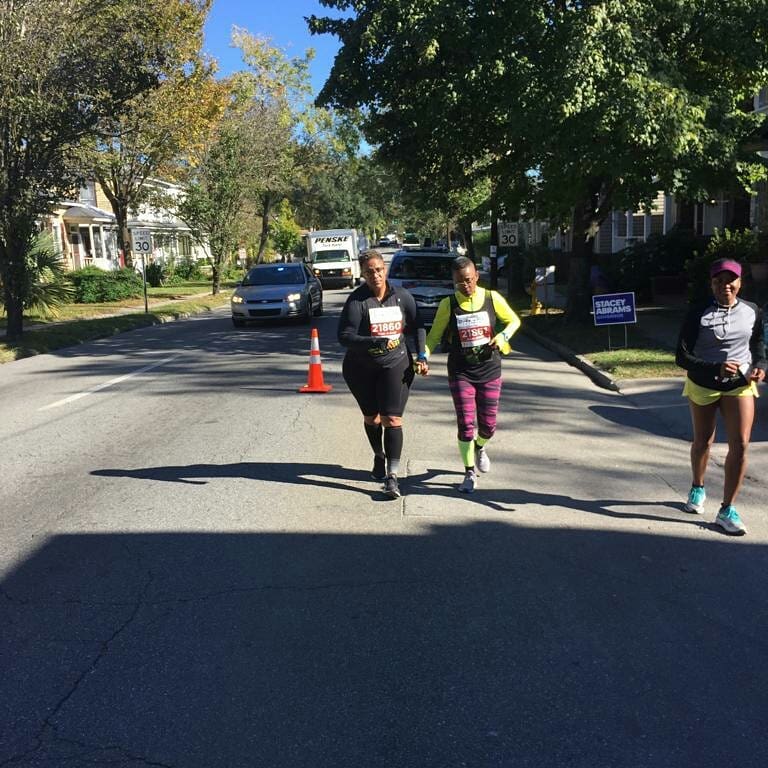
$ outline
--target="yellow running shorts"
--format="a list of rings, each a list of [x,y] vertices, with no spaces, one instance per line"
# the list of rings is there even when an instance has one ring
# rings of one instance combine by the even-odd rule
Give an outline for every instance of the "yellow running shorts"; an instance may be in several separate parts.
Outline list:
[[[725,392],[707,388],[699,385],[686,378],[682,394],[687,397],[695,404],[702,406],[713,404],[718,402],[722,396],[730,396],[743,397],[748,396],[759,397],[755,381],[744,386]]]

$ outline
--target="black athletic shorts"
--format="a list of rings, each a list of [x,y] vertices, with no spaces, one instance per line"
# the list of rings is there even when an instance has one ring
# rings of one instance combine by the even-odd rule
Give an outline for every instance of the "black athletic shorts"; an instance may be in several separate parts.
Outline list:
[[[343,377],[358,404],[363,415],[368,416],[379,414],[387,416],[402,416],[409,396],[409,390],[414,378],[414,373],[409,356],[405,356],[402,363],[390,368],[367,365],[350,356],[346,356],[343,362]]]

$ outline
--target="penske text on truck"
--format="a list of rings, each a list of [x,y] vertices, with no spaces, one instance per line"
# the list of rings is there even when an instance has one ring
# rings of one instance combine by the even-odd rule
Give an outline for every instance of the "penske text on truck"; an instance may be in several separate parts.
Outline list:
[[[332,230],[318,230],[309,232],[306,238],[307,248],[307,259],[314,273],[320,280],[323,286],[345,286],[354,287],[360,280],[360,268],[358,260],[358,237],[355,229],[334,229]]]

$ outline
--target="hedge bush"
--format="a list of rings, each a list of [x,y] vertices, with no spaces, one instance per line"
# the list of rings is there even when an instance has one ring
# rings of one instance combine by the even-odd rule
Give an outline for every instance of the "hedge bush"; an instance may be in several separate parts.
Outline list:
[[[194,260],[187,256],[172,263],[170,273],[176,277],[180,277],[186,281],[195,281],[204,279],[204,274],[199,264]]]
[[[164,265],[158,262],[154,262],[147,265],[146,272],[147,283],[153,287],[159,287],[164,284],[167,276],[167,271]]]
[[[86,267],[69,274],[69,279],[75,287],[75,303],[94,303],[118,301],[131,298],[137,298],[143,296],[143,282],[141,277],[134,269],[124,268],[119,270],[107,271],[94,267]]]
[[[676,276],[684,274],[687,262],[694,257],[696,250],[704,247],[704,241],[688,228],[673,227],[669,232],[663,235],[651,235],[646,242],[641,241],[637,242],[610,258],[604,269],[611,285],[618,291],[635,291],[638,301],[645,302],[652,299],[652,279],[661,276]]]

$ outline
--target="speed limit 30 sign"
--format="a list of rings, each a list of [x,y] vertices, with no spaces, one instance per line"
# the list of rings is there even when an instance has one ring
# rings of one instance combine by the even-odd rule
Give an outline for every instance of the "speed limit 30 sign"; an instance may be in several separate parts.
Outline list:
[[[504,222],[498,221],[498,245],[501,247],[514,247],[518,245],[518,222]]]
[[[144,228],[131,230],[133,250],[136,253],[142,255],[148,255],[152,252],[151,233],[150,229]]]

